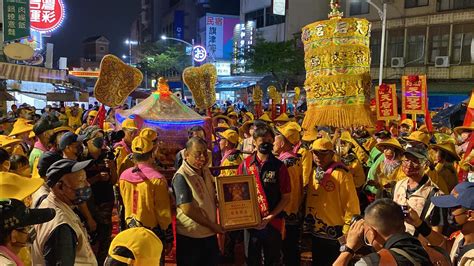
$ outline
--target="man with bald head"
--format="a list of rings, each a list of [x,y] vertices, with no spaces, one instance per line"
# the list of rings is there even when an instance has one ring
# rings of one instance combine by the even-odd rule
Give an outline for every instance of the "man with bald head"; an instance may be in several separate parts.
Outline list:
[[[364,218],[352,223],[351,227],[348,233],[346,244],[341,247],[341,254],[333,265],[348,265],[352,258],[355,252],[365,244],[372,247],[376,252],[370,254],[360,259],[355,265],[432,265],[428,255],[422,246],[418,239],[405,232],[404,213],[401,206],[389,199],[381,199],[374,202],[366,208]]]

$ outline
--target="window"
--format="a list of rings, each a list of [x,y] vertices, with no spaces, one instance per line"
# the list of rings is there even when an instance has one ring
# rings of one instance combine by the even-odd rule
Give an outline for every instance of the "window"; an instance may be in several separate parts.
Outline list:
[[[404,30],[402,29],[398,29],[394,30],[390,30],[388,34],[388,55],[387,62],[391,62],[391,59],[395,57],[403,57],[404,55]]]
[[[277,24],[285,23],[285,16],[278,15],[274,15],[272,10],[271,7],[267,7],[266,10],[266,17],[265,26],[269,26]]]
[[[474,58],[471,52],[471,50],[474,45],[473,41],[474,37],[474,24],[461,24],[459,25],[454,25],[453,34],[452,52],[451,61],[453,64],[462,63],[474,63]]]
[[[105,52],[105,47],[101,46],[100,45],[99,50],[103,52],[104,50]]]
[[[412,64],[424,64],[424,50],[426,35],[426,28],[408,28],[407,45],[409,49],[407,49],[407,59],[405,65],[409,63]]]
[[[449,26],[440,26],[436,27],[431,27],[429,31],[430,32],[429,41],[429,47],[430,55],[429,59],[431,63],[434,63],[437,56],[448,56],[449,34]]]
[[[379,65],[380,61],[381,43],[381,31],[376,31],[378,32],[373,32],[371,33],[370,42],[371,60],[371,64],[374,65]]]
[[[437,7],[438,11],[442,11],[459,9],[474,8],[474,0],[438,0],[437,5]]]
[[[255,21],[256,22],[256,26],[257,28],[261,28],[264,27],[264,9],[258,9],[260,10],[253,11],[245,14],[245,22],[251,21]]]
[[[429,0],[405,0],[405,8],[411,8],[424,6],[428,6],[429,4]]]
[[[367,0],[352,0],[350,3],[350,14],[351,16],[355,15],[368,14],[369,12],[369,4],[365,1]]]

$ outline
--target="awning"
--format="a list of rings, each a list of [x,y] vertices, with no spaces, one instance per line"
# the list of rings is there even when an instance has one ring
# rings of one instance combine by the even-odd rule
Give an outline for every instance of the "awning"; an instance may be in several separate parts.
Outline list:
[[[66,71],[62,70],[54,70],[41,67],[37,67],[31,66],[21,65],[5,63],[0,63],[0,79],[20,80],[25,81],[30,81],[48,83],[60,83],[67,80],[67,75]]]
[[[223,76],[219,77],[216,86],[216,92],[230,90],[235,90],[244,89],[249,87],[254,86],[261,80],[265,77],[263,76],[226,76],[222,77]]]

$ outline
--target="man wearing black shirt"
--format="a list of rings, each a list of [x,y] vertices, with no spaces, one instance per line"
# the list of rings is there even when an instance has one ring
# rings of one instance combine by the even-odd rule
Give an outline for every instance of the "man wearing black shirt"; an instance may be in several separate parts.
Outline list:
[[[366,208],[364,218],[352,224],[347,236],[347,243],[341,247],[341,254],[333,265],[340,266],[344,266],[349,264],[355,252],[365,244],[373,247],[376,252],[371,253],[358,261],[355,265],[404,265],[408,266],[415,265],[432,265],[428,255],[421,244],[416,238],[405,232],[404,217],[404,213],[399,205],[389,199],[382,199],[374,202]]]

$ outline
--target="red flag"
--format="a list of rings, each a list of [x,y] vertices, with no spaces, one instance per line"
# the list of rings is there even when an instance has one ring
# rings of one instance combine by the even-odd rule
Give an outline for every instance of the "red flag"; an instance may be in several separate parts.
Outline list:
[[[426,92],[426,102],[425,119],[425,123],[427,128],[429,132],[433,132],[433,127],[430,112],[428,106],[428,97]]]
[[[106,114],[105,106],[102,103],[98,111],[98,113],[94,120],[93,120],[91,125],[97,125],[102,129],[103,129],[103,125],[105,120]]]
[[[473,93],[472,91],[471,94],[470,99],[468,104],[464,121],[463,126],[470,126],[472,121],[473,121],[474,113],[474,101]]]

